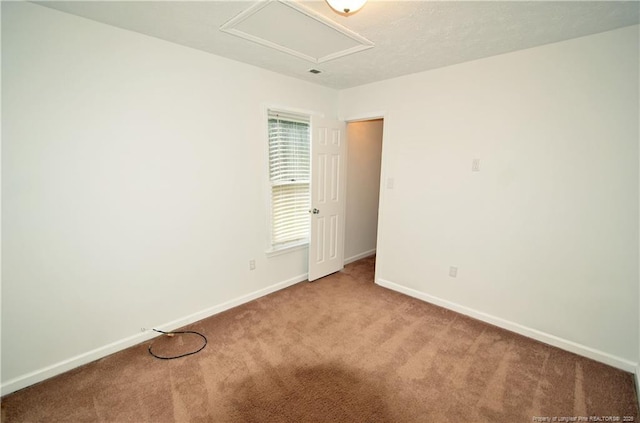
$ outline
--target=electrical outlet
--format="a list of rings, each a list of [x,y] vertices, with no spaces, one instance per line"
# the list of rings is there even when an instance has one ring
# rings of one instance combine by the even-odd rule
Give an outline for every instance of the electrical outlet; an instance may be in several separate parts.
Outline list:
[[[475,172],[479,172],[480,170],[480,159],[473,159],[472,164],[472,171]]]
[[[454,278],[457,277],[458,268],[454,266],[450,266],[449,271],[449,276]]]
[[[249,262],[249,270],[255,270],[256,268],[256,263],[254,259],[251,259]]]

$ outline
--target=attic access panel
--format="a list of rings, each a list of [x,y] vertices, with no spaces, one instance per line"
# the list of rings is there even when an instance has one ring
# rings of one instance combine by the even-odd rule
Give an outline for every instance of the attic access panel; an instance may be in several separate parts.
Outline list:
[[[221,31],[246,39],[314,63],[321,63],[374,47],[372,42],[343,26],[298,4],[281,0],[269,0],[264,2],[260,2],[241,13],[220,27]]]

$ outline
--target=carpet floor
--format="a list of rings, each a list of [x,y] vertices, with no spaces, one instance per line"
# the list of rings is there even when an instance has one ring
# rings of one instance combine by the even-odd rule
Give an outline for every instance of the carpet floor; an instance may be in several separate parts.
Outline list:
[[[400,294],[373,284],[374,257],[349,264],[343,271],[312,283],[301,283],[188,326],[206,335],[210,343],[198,354],[174,360],[158,360],[149,355],[147,342],[104,358],[2,398],[2,422],[448,422],[508,422],[567,421],[639,421],[633,375]],[[202,345],[199,336],[179,336],[156,339],[153,351],[169,355]]]

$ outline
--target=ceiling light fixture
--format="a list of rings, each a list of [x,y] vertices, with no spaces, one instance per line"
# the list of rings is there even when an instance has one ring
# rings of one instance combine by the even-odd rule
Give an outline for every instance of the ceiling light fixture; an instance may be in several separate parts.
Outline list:
[[[353,13],[360,9],[366,2],[368,0],[326,0],[329,5],[336,11],[341,14],[345,14]]]

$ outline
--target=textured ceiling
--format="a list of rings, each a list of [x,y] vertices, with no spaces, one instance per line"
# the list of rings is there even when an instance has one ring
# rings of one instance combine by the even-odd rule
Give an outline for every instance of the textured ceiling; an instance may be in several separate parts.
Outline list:
[[[346,88],[390,78],[610,30],[639,23],[639,2],[591,1],[527,1],[370,1],[356,14],[346,17],[334,13],[324,1],[303,1],[303,5],[354,31],[375,43],[373,48],[316,65],[302,59],[219,31],[220,26],[257,2],[249,1],[122,1],[45,1],[38,4],[194,48],[337,89]],[[315,76],[307,71],[315,66],[323,72]],[[304,32],[291,35],[304,39]]]

